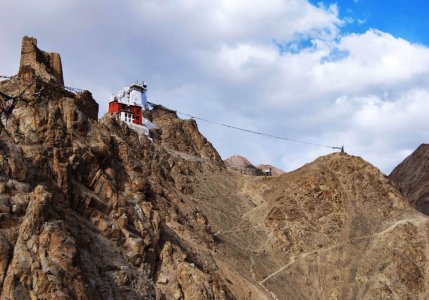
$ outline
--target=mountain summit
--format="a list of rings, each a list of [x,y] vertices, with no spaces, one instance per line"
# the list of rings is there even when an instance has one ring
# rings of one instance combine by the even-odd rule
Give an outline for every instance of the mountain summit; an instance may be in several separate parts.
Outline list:
[[[277,177],[247,176],[227,168],[209,141],[201,135],[194,120],[180,120],[174,111],[158,105],[144,112],[144,117],[157,126],[147,136],[138,134],[125,123],[109,115],[97,121],[98,105],[88,91],[73,93],[64,89],[58,57],[37,49],[35,39],[25,38],[23,44],[36,52],[22,59],[19,75],[0,82],[1,123],[0,132],[0,299],[358,299],[429,299],[428,218],[413,209],[383,174],[361,158],[338,153],[323,157],[295,171]]]

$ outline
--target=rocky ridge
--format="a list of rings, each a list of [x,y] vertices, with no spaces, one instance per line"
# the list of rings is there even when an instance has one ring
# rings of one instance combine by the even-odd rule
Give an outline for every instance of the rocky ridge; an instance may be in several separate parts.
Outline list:
[[[89,92],[74,94],[65,90],[46,54],[42,51],[27,66],[27,72],[0,83],[1,120],[0,129],[0,299],[324,299],[362,298],[367,299],[427,299],[429,295],[429,255],[428,218],[413,209],[381,172],[362,159],[344,154],[334,154],[322,157],[298,170],[276,177],[245,176],[225,167],[216,150],[199,132],[195,120],[180,120],[173,111],[157,105],[144,116],[160,128],[152,132],[153,142],[138,135],[124,124],[108,116],[97,121],[98,106]],[[31,39],[32,51],[38,52],[36,41]]]

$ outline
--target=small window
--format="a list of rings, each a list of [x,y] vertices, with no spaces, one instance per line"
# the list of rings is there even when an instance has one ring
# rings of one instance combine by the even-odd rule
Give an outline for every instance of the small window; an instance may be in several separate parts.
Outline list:
[[[135,118],[138,122],[139,120],[139,116],[136,116]]]

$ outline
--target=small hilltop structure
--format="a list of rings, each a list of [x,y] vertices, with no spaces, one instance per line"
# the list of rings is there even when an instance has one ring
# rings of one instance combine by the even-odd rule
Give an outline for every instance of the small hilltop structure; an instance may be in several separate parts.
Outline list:
[[[116,95],[112,95],[109,101],[108,113],[116,117],[118,121],[123,121],[132,129],[138,132],[140,136],[142,133],[149,138],[149,130],[157,128],[158,127],[147,119],[143,117],[143,110],[150,110],[147,98],[147,84],[142,80],[120,90]]]
[[[26,87],[36,95],[45,89],[38,83],[38,79],[42,80],[45,84],[50,84],[50,92],[56,89],[65,90],[76,94],[76,101],[85,113],[95,120],[98,120],[98,105],[90,92],[81,89],[69,87],[64,85],[63,69],[60,54],[53,52],[47,52],[40,50],[37,46],[37,39],[32,37],[25,36],[22,41],[21,53],[18,77],[29,85]],[[138,133],[140,137],[145,136],[150,139],[150,129],[159,128],[143,116],[143,111],[147,111],[151,108],[147,99],[147,84],[143,81],[138,81],[122,89],[111,97],[109,101],[108,114],[116,119],[125,123],[132,129]],[[6,94],[2,93],[2,97],[6,102],[0,104],[0,111],[8,112],[13,109],[16,99]],[[1,76],[9,80],[11,77]]]

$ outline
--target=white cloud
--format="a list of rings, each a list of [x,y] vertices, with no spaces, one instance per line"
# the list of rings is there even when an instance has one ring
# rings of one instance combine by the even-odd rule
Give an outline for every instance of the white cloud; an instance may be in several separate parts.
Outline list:
[[[21,35],[27,34],[36,36],[42,49],[62,52],[66,84],[92,90],[96,98],[101,102],[100,109],[106,111],[108,94],[137,79],[149,81],[151,100],[179,110],[218,121],[282,136],[335,146],[344,143],[350,153],[361,155],[387,172],[420,143],[428,139],[428,127],[424,121],[429,85],[429,49],[374,29],[362,34],[341,34],[341,26],[348,20],[339,20],[337,5],[315,7],[305,0],[243,1],[224,0],[212,2],[198,0],[164,1],[151,0],[122,2],[112,1],[51,1],[41,4],[30,1],[3,1],[0,13],[0,64],[3,68],[0,73],[10,74],[17,71]],[[272,163],[288,170],[326,153],[325,149],[255,137],[200,122],[200,127],[224,157],[237,153],[245,155],[254,163]]]

